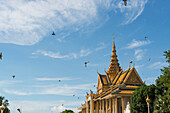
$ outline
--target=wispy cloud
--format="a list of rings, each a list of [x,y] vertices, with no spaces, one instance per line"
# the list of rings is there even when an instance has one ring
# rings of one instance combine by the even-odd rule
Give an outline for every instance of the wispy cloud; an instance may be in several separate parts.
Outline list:
[[[75,80],[72,78],[65,77],[63,78],[37,78],[34,80],[41,81],[50,81],[63,80],[61,81],[66,80]]]
[[[154,84],[156,79],[156,77],[147,77],[149,78],[145,78],[144,80],[146,83],[147,84]]]
[[[92,53],[90,52],[92,51],[83,49],[80,51],[80,55],[79,56],[81,57],[88,56],[88,55]]]
[[[150,44],[152,42],[150,40],[142,41],[138,41],[134,39],[133,39],[131,43],[129,44],[128,45],[126,48],[129,49],[137,48],[138,47]]]
[[[106,44],[102,42],[100,44],[99,42],[99,47],[98,47],[94,50],[98,51],[103,49],[106,48]]]
[[[56,52],[41,50],[37,50],[37,51],[32,53],[32,55],[38,55],[39,54],[53,58],[60,59],[66,58],[69,59],[78,58],[87,56],[92,53],[91,52],[90,50],[81,49],[80,52],[81,53],[70,53],[66,55],[61,55],[60,52]]]
[[[108,20],[109,13],[110,11],[119,12],[124,15],[124,20],[123,24],[127,24],[133,22],[143,11],[147,0],[129,0],[127,8],[124,6],[123,1],[117,0],[109,0],[107,1],[103,0],[97,1],[99,0],[64,0],[60,1],[52,0],[1,0],[0,3],[0,38],[0,43],[9,43],[21,45],[32,45],[37,43],[41,40],[46,36],[49,36],[52,31],[56,31],[58,35],[57,40],[61,41],[73,32],[86,28],[99,26],[104,20]],[[65,34],[60,33],[64,32]]]
[[[60,105],[61,106],[55,106],[51,108],[51,111],[55,112],[53,113],[58,113],[63,111],[67,109],[68,110],[72,110],[76,113],[78,113],[79,109],[78,111],[77,108],[71,108]],[[80,101],[79,103],[79,107],[81,105]]]
[[[160,62],[156,62],[152,64],[149,66],[149,68],[154,69],[162,69],[160,68],[164,67],[168,66],[168,63]]]
[[[139,17],[143,11],[147,2],[149,1],[147,0],[131,0],[127,1],[127,3],[128,5],[126,7],[121,4],[123,3],[119,3],[119,5],[118,5],[121,11],[124,12],[125,12],[126,20],[121,24],[125,25],[123,24],[127,24],[131,23]]]
[[[53,111],[51,112],[55,112],[57,113],[61,112],[61,110],[63,111],[62,107],[63,108],[67,108],[71,109],[77,112],[76,107],[82,105],[80,104],[84,101],[67,101],[69,100],[65,101],[61,100],[49,101],[36,101],[24,100],[18,101],[20,100],[16,100],[14,101],[9,101],[10,105],[9,107],[12,112],[13,110],[13,112],[17,110],[15,109],[21,108],[22,111],[27,112],[32,112],[41,111],[41,113],[45,113],[50,112],[49,110]],[[63,104],[64,104],[64,106],[60,106]],[[71,107],[66,107],[69,106]]]
[[[89,90],[90,87],[93,88],[94,83],[92,84],[86,84],[70,85],[65,84],[59,85],[55,84],[51,85],[47,85],[35,86],[34,88],[34,86],[30,88],[19,90],[17,89],[18,90],[14,89],[4,89],[4,92],[9,94],[20,95],[56,95],[71,96],[74,94],[81,96],[85,96],[84,93],[81,93],[86,91]]]
[[[143,67],[145,65],[143,64],[139,65],[134,66],[138,69]]]
[[[134,57],[135,55],[135,58],[137,61],[142,60],[143,56],[144,58],[144,52],[145,54],[146,50],[138,49],[139,50],[135,50]]]

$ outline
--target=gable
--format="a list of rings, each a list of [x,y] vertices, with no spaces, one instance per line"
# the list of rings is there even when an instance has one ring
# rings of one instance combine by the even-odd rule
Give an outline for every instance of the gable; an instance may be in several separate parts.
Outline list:
[[[99,75],[98,77],[98,81],[97,86],[97,90],[101,89],[103,85],[102,86],[101,80]]]
[[[144,84],[137,72],[135,68],[132,68],[131,72],[130,72],[126,78],[125,77],[124,83],[129,84]]]

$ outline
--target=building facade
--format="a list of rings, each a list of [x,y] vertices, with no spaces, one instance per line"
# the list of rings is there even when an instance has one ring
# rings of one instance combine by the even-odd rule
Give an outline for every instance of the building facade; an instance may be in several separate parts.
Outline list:
[[[105,71],[105,74],[102,74],[98,73],[97,93],[95,95],[91,90],[89,95],[87,92],[87,94],[85,104],[82,104],[80,108],[78,108],[78,110],[82,110],[82,113],[130,113],[130,98],[135,90],[137,88],[144,84],[142,80],[138,74],[135,68],[134,63],[132,69],[130,65],[134,62],[131,61],[129,64],[129,68],[127,70],[123,71],[124,70],[120,68],[117,57],[116,52],[114,38],[113,39],[113,46],[111,58],[111,62],[109,67],[107,71]]]

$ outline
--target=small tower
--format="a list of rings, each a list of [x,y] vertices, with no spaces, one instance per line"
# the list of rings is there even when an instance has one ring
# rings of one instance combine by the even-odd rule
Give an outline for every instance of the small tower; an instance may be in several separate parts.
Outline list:
[[[112,81],[117,73],[121,70],[119,65],[116,53],[115,44],[114,39],[114,35],[113,38],[113,44],[112,53],[111,58],[112,56],[111,61],[111,62],[107,72],[106,73],[109,77],[111,80]]]

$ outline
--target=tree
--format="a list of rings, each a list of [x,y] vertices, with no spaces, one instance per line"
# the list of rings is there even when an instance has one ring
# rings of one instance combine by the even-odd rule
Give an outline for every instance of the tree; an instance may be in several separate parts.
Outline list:
[[[77,112],[80,113],[82,113],[82,111]]]
[[[61,113],[75,113],[71,110],[66,110]]]
[[[155,103],[154,112],[155,113],[170,113],[170,50],[163,52],[165,53],[164,55],[167,60],[167,61],[169,65],[168,67],[164,67],[164,69],[161,69],[162,75],[156,79],[156,89],[155,91],[156,95],[156,99],[154,105]]]
[[[131,101],[130,108],[131,113],[148,113],[148,109],[146,101],[147,95],[148,95],[151,101],[150,104],[150,109],[151,113],[153,112],[153,103],[155,99],[155,87],[156,89],[155,85],[151,84],[153,85],[146,86],[148,85],[143,85],[135,90],[135,91],[131,97]]]
[[[8,100],[7,100],[3,97],[0,96],[0,105],[2,105],[2,102],[6,108],[5,109],[3,113],[10,113],[10,110],[8,108],[9,105]]]

